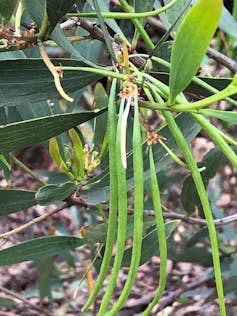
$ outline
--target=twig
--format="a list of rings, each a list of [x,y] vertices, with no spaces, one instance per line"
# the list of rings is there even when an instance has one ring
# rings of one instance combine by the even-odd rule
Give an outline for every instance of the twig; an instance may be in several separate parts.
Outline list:
[[[21,161],[18,159],[16,157],[11,151],[9,154],[10,159],[20,168],[25,172],[27,173],[41,184],[43,185],[47,184],[39,177],[29,168]]]
[[[182,214],[178,214],[174,212],[168,211],[170,212],[163,212],[163,214],[164,218],[171,219],[179,219],[185,222],[190,223],[196,224],[204,226],[207,226],[207,224],[206,220],[199,218],[190,217]],[[215,219],[214,222],[215,226],[220,226],[232,223],[233,222],[237,221],[237,214],[232,214],[234,215],[227,216],[219,219]]]
[[[64,209],[67,207],[68,207],[68,203],[64,203],[60,208],[57,208],[46,213],[38,217],[37,217],[26,223],[17,228],[2,234],[0,234],[0,239],[2,239],[4,240],[14,235],[24,231],[28,228],[35,224],[40,222],[55,214]]]
[[[213,59],[220,64],[224,66],[230,70],[234,73],[236,73],[237,71],[237,62],[225,55],[210,47],[209,47],[207,51],[207,54],[209,58]],[[148,18],[147,23],[148,21],[148,24],[153,26],[159,30],[161,32],[165,33],[166,31],[165,27],[164,26],[162,27],[161,21],[155,18]]]
[[[233,60],[225,55],[210,47],[209,47],[207,51],[208,58],[209,57],[213,59],[217,62],[224,66],[230,70],[234,73],[236,73],[237,71],[237,63]]]
[[[22,296],[16,293],[1,286],[0,287],[0,291],[1,291],[21,301],[25,304],[30,306],[31,308],[40,312],[40,315],[42,315],[42,313],[47,316],[56,316],[53,313],[46,309],[42,307],[43,308],[41,308],[36,305],[32,303],[28,300]]]
[[[164,210],[163,215],[165,219],[178,219],[182,221],[187,223],[196,224],[204,226],[207,226],[207,223],[205,219],[188,216],[184,214],[178,214],[177,212],[169,211],[165,211]],[[81,198],[77,198],[70,196],[66,201],[71,205],[77,205],[85,207],[87,209],[97,209],[97,205],[88,203],[84,200]],[[215,219],[214,222],[215,226],[220,226],[232,223],[233,222],[237,221],[237,214],[233,214],[234,215],[227,216],[219,219]],[[154,210],[144,210],[144,214],[150,216],[154,216]],[[103,204],[103,208],[106,212],[110,209],[108,204]],[[133,216],[134,211],[132,208],[128,208],[128,213]]]
[[[184,293],[191,290],[196,288],[201,285],[213,278],[213,277],[206,278],[206,277],[194,281],[188,284],[184,285],[183,285],[176,290],[171,292],[170,293],[169,291],[167,296],[160,300],[159,304],[157,305],[156,312],[163,310],[165,307],[170,305],[174,302]],[[149,304],[150,302],[153,298],[156,292],[155,290],[154,292],[150,293],[147,295],[143,296],[139,299],[131,299],[127,301],[124,307],[125,308],[133,308],[139,306],[137,305],[143,306]]]
[[[57,213],[64,209],[74,205],[82,206],[86,209],[93,209],[97,210],[98,209],[97,205],[88,203],[81,198],[76,198],[73,196],[71,196],[66,199],[64,204],[59,208],[50,211],[40,216],[33,219],[27,223],[24,224],[17,228],[5,233],[0,234],[0,239],[5,240],[14,235],[22,232],[33,225],[40,222]],[[186,215],[182,214],[177,214],[176,212],[168,211],[164,211],[163,215],[165,219],[178,219],[182,221],[187,223],[200,225],[207,226],[206,220],[199,218],[190,217]],[[237,214],[232,214],[234,215],[227,216],[220,219],[215,219],[214,222],[215,226],[220,226],[228,224],[237,221]],[[150,216],[154,216],[154,210],[144,210],[144,214]],[[107,212],[109,209],[109,205],[104,203],[103,208]],[[127,212],[131,215],[135,212],[130,207]]]

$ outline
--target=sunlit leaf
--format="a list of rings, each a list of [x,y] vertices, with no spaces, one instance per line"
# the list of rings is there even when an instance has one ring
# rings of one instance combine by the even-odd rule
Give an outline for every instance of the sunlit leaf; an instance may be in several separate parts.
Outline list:
[[[170,102],[173,103],[177,95],[183,91],[191,81],[198,69],[204,56],[210,42],[216,30],[221,14],[223,5],[222,0],[199,0],[189,11],[182,22],[177,32],[174,43],[171,55],[171,65],[169,85],[170,85]]]

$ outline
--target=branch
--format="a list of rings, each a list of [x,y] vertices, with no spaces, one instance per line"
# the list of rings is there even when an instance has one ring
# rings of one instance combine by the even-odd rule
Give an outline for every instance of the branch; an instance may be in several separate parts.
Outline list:
[[[0,239],[7,240],[9,237],[24,231],[28,228],[35,224],[40,222],[55,214],[69,206],[68,203],[64,203],[60,208],[57,208],[41,215],[42,216],[37,217],[26,223],[17,228],[2,234],[0,234]]]
[[[42,313],[47,316],[53,316],[55,315],[48,310],[42,307],[42,308],[37,306],[34,302],[34,304],[29,301],[29,300],[18,294],[1,286],[0,285],[0,290],[8,295],[13,297],[21,301],[25,304],[30,306],[32,309],[37,310],[40,314],[41,315]]]
[[[182,285],[177,289],[173,291],[169,292],[167,292],[167,296],[161,299],[156,307],[156,312],[163,310],[166,306],[169,306],[176,301],[183,294],[188,291],[192,290],[205,283],[211,279],[213,279],[213,277],[203,277],[188,284]],[[153,298],[156,292],[155,290],[154,292],[150,293],[147,295],[143,296],[139,299],[132,299],[128,300],[124,307],[124,308],[128,309],[127,308],[131,309],[138,306],[139,305],[141,306],[148,305]]]
[[[225,55],[210,47],[209,47],[207,51],[207,56],[212,59],[213,59],[220,64],[224,66],[230,70],[234,73],[236,73],[237,71],[237,62]],[[162,24],[160,20],[150,17],[152,18],[148,18],[147,22],[150,26],[151,25],[157,29],[162,33],[164,33],[166,32],[166,28]]]

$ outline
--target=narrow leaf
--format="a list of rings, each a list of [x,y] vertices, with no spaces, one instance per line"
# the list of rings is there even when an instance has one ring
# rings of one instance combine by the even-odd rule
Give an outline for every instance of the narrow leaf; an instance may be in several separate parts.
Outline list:
[[[231,111],[225,111],[209,109],[204,109],[199,111],[206,116],[209,116],[218,118],[218,119],[226,121],[232,124],[237,124],[237,112]]]
[[[46,205],[54,202],[61,201],[68,197],[70,195],[75,191],[76,191],[77,187],[74,183],[70,182],[66,182],[68,183],[63,183],[59,185],[47,185],[43,187],[40,188],[36,194],[35,197],[37,201],[40,205]]]
[[[17,1],[15,0],[0,0],[0,15],[2,18],[2,25],[5,26],[9,22],[12,15],[14,11],[15,6]]]
[[[177,95],[183,91],[191,81],[198,69],[201,63],[210,42],[214,34],[219,22],[222,10],[223,4],[222,0],[199,0],[190,10],[182,22],[176,36],[171,55],[171,65],[169,85],[170,85],[170,102],[173,103]]]
[[[75,126],[80,124],[93,118],[104,111],[104,110],[100,111],[84,112],[57,115],[53,116],[49,116],[42,118],[29,120],[5,125],[6,126],[0,126],[0,152],[9,152],[14,150],[23,148],[30,145],[41,142],[59,134]]]
[[[0,106],[7,106],[24,105],[27,103],[42,101],[60,97],[55,87],[53,78],[49,71],[41,59],[12,59],[10,60],[0,60],[0,67],[1,71],[0,82]],[[61,81],[63,88],[69,93],[77,91],[100,78],[102,76],[91,73],[79,71],[67,71]],[[57,66],[61,65],[66,66],[85,66],[85,63],[82,63],[77,60],[67,59],[52,59],[52,62]]]
[[[0,251],[0,266],[14,264],[26,261],[30,261],[38,259],[44,256],[51,256],[62,253],[65,250],[72,250],[84,244],[84,240],[80,238],[69,236],[49,236],[45,237],[42,237],[30,240],[8,248],[4,249]]]
[[[37,204],[36,200],[35,199],[35,191],[20,190],[8,189],[0,189],[0,216],[6,215],[12,213],[25,209]]]

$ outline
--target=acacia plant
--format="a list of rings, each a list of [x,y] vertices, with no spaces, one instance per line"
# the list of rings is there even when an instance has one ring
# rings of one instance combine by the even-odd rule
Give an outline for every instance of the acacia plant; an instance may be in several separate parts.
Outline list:
[[[217,295],[221,316],[226,314],[219,248],[222,244],[222,256],[230,258],[234,249],[223,251],[223,242],[217,232],[216,223],[228,223],[228,217],[216,220],[215,203],[208,195],[208,182],[217,173],[220,160],[236,169],[237,165],[236,147],[237,142],[228,131],[228,126],[237,122],[236,112],[231,109],[236,106],[237,78],[231,75],[224,79],[197,76],[198,71],[206,54],[220,61],[232,71],[236,67],[234,61],[209,47],[214,35],[221,46],[217,30],[219,25],[229,36],[236,37],[226,21],[227,9],[223,7],[222,0],[186,0],[158,1],[124,0],[114,1],[92,0],[79,1],[51,0],[38,1],[26,0],[0,0],[1,25],[0,34],[0,95],[0,161],[8,186],[0,189],[0,213],[3,217],[38,204],[46,206],[46,212],[33,220],[1,235],[1,240],[6,241],[12,236],[30,229],[33,224],[45,220],[61,210],[76,208],[79,214],[82,208],[86,208],[91,224],[82,222],[80,235],[73,236],[57,232],[38,238],[28,239],[11,247],[4,247],[0,252],[0,265],[8,265],[31,260],[37,261],[70,251],[87,244],[91,251],[91,263],[85,272],[88,280],[88,299],[81,311],[86,312],[98,297],[102,298],[98,308],[98,315],[116,315],[128,298],[136,279],[138,268],[154,255],[160,255],[160,267],[156,293],[142,315],[150,315],[166,290],[167,268],[167,258],[177,261],[189,261],[213,267]],[[58,169],[57,176],[52,172],[32,171],[16,158],[14,152],[36,143],[44,143]],[[174,167],[184,170],[182,176],[181,213],[164,210],[161,194],[169,184],[169,178]],[[207,226],[205,233],[200,234],[202,225],[196,232],[196,241],[191,242],[191,246],[182,246],[176,253],[172,232],[183,221]],[[36,190],[16,189],[10,179],[12,162],[36,179]],[[209,151],[200,164],[195,161],[190,144],[200,131],[208,136],[216,147]],[[124,267],[129,268],[126,282],[115,305],[110,304],[120,270]],[[90,280],[92,265],[97,269],[97,275],[94,286]],[[49,295],[49,287],[41,284],[40,291],[41,297]],[[220,100],[226,100],[224,108],[212,107]],[[157,118],[158,124],[151,121],[152,115]],[[47,211],[48,204],[58,205]],[[145,207],[152,211],[147,217]],[[106,276],[109,280],[105,289],[104,284]],[[85,133],[85,121],[90,132]],[[202,245],[203,237],[210,239]],[[44,273],[41,268],[39,275],[40,280]],[[58,54],[65,58],[55,58]],[[199,217],[193,217],[194,211]],[[157,23],[162,26],[157,30]],[[87,103],[87,109],[82,105]]]

